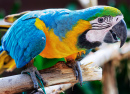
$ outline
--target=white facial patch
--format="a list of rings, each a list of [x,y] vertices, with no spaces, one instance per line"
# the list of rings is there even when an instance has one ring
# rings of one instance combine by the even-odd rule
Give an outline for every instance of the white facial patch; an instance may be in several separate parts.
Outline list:
[[[108,33],[110,29],[111,30],[113,26],[117,24],[122,18],[123,20],[123,16],[121,15],[122,16],[118,16],[111,18],[105,20],[105,16],[104,18],[104,22],[100,23],[98,22],[98,18],[92,21],[89,22],[92,24],[92,29],[87,32],[86,35],[86,39],[90,42],[95,42],[96,41],[103,42],[105,35],[106,37],[107,31]]]
[[[90,42],[98,41],[103,42],[103,40],[106,34],[109,30],[108,29],[106,30],[89,30],[86,34],[86,39]]]
[[[112,21],[113,26],[117,24],[120,20],[124,18],[123,16],[116,16],[115,18],[114,16],[113,23]]]

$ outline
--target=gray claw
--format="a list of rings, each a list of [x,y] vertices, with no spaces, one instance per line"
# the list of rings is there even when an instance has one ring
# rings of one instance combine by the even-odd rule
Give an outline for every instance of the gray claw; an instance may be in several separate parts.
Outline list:
[[[78,80],[78,72],[75,65],[73,67],[75,77],[76,75],[76,80]]]
[[[40,80],[44,83],[42,84],[46,84],[41,75],[39,72],[40,71],[35,71],[36,74],[38,74],[36,75],[40,77]]]
[[[76,61],[75,66],[74,64],[73,68],[76,78],[77,81],[77,77],[81,86],[82,86],[83,81],[81,68],[80,66],[80,62],[78,61]]]
[[[45,83],[43,79],[42,78],[41,74],[38,72],[37,68],[33,67],[30,67],[26,69],[21,72],[22,74],[28,72],[30,73],[30,76],[33,82],[35,90],[36,88],[37,90],[39,86],[38,83],[36,76],[37,73],[37,75],[43,83],[44,84]]]
[[[35,72],[30,72],[30,75],[34,84],[34,88],[37,89],[38,89],[39,85],[38,87],[38,82],[36,76],[35,77]]]

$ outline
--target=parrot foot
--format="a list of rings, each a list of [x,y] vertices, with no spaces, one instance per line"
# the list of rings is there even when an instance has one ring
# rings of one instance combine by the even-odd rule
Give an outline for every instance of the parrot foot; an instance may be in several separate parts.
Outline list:
[[[67,64],[68,66],[72,68],[76,77],[76,80],[79,80],[80,85],[82,86],[83,80],[82,75],[82,71],[80,65],[80,61],[76,61],[75,63],[71,63],[71,62]]]
[[[38,77],[40,81],[44,84],[46,84],[43,79],[41,75],[37,69],[36,67],[28,67],[28,68],[22,71],[21,74],[25,73],[29,74],[32,80],[34,85],[34,89],[36,90],[32,91],[34,92],[30,94],[45,94],[43,93],[37,93],[35,92],[39,92],[38,89],[39,85],[38,84],[37,77]]]
[[[82,71],[80,65],[80,61],[76,61],[76,63],[74,64],[72,68],[73,68],[75,76],[76,76],[76,80],[79,80],[80,85],[82,86],[83,80],[82,75]]]

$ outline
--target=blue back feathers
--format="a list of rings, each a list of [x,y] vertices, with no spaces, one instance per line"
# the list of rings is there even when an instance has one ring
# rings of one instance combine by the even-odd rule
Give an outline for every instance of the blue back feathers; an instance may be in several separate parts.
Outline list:
[[[78,23],[76,22],[80,20],[78,19],[87,20],[89,19],[98,13],[100,13],[101,10],[103,10],[103,7],[98,7],[100,8],[95,7],[95,8],[93,7],[91,8],[85,9],[73,11],[66,9],[48,9],[40,11],[40,10],[29,12],[31,13],[28,13],[22,17],[22,20],[32,18],[38,18],[44,22],[49,29],[53,29],[55,34],[58,36],[59,36],[60,39],[63,39],[61,38],[66,36],[65,35],[68,31],[72,30],[73,26],[74,26]]]

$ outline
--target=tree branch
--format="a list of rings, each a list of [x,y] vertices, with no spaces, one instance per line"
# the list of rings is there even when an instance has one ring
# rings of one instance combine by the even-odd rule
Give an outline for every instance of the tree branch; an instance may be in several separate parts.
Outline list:
[[[65,63],[61,62],[58,63],[54,66],[52,68],[46,69],[43,71],[41,71],[42,77],[43,77],[46,82],[47,80],[47,86],[66,83],[70,83],[74,84],[78,82],[78,81],[74,79],[76,79],[72,70],[72,68],[68,68]],[[30,78],[27,74],[19,74],[21,75],[16,75],[8,77],[0,78],[0,94],[5,94],[9,93],[9,94],[22,92],[33,88],[33,84],[31,79]],[[101,80],[102,78],[102,70],[100,69],[89,67],[86,65],[87,66],[82,66],[83,74],[83,79],[84,81]]]

